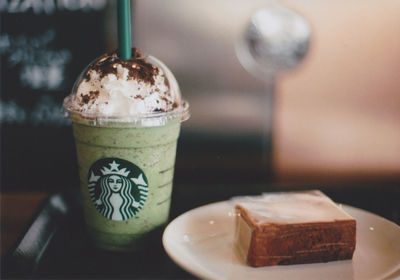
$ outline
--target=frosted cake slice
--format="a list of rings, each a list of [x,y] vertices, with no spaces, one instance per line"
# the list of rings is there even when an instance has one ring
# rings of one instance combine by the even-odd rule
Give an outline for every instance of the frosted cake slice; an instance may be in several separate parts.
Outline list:
[[[248,264],[255,267],[264,266],[298,264],[324,262],[351,259],[355,250],[356,240],[356,220],[339,207],[328,197],[318,190],[311,191],[280,193],[272,193],[254,197],[247,197],[238,201],[236,205],[237,218],[236,223],[235,244],[238,251],[246,260]]]

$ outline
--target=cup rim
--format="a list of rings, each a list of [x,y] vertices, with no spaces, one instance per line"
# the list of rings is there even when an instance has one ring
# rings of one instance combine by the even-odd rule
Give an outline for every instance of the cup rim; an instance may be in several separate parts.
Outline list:
[[[101,115],[80,111],[72,106],[71,98],[75,98],[73,94],[66,97],[63,102],[64,116],[73,120],[78,118],[83,122],[85,122],[91,125],[100,126],[106,126],[112,123],[112,124],[116,125],[124,123],[125,125],[128,124],[146,126],[163,126],[169,121],[174,119],[178,119],[182,122],[187,120],[190,118],[189,107],[189,103],[183,100],[179,106],[173,110],[165,112],[154,112],[143,114],[134,115],[118,116],[113,116]]]

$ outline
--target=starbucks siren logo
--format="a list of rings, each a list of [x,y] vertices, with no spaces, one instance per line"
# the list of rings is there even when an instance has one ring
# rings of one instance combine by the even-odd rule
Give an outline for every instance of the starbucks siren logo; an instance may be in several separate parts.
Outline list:
[[[147,199],[148,191],[148,184],[146,176],[140,168],[128,161],[116,158],[103,158],[94,163],[89,170],[88,177],[88,186],[90,195],[93,202],[98,211],[104,216],[109,219],[119,221],[126,220],[137,214],[142,208]]]

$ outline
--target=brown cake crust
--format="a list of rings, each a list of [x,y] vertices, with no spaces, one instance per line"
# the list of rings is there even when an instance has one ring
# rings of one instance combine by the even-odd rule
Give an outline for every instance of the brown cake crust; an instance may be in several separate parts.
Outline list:
[[[356,221],[350,217],[346,219],[327,221],[296,223],[261,223],[251,215],[248,210],[240,205],[236,205],[236,210],[238,214],[238,219],[242,219],[249,227],[252,230],[250,243],[247,254],[247,260],[248,264],[254,267],[280,265],[299,264],[325,262],[340,260],[351,259],[355,250],[356,242]]]

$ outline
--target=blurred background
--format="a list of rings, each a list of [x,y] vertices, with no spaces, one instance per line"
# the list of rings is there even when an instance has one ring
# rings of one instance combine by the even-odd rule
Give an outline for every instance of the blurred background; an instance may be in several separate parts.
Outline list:
[[[193,183],[200,189],[208,184],[219,183],[244,189],[251,184],[275,184],[281,186],[355,186],[375,188],[399,186],[400,177],[400,2],[396,0],[332,0],[328,1],[308,0],[275,1],[257,0],[202,0],[139,0],[132,1],[133,17],[133,44],[164,61],[176,75],[184,98],[189,101],[191,108],[191,119],[184,123],[178,147],[175,177],[178,186]],[[103,53],[116,49],[115,1],[96,0],[24,1],[0,1],[1,25],[0,45],[1,59],[1,90],[0,111],[1,133],[1,188],[2,192],[25,191],[57,191],[79,187],[73,139],[70,126],[60,110],[62,101],[72,87],[74,80],[89,62]],[[306,55],[296,66],[286,71],[275,71],[256,77],[243,67],[236,52],[252,16],[258,10],[278,3],[294,10],[309,22],[311,35]]]

